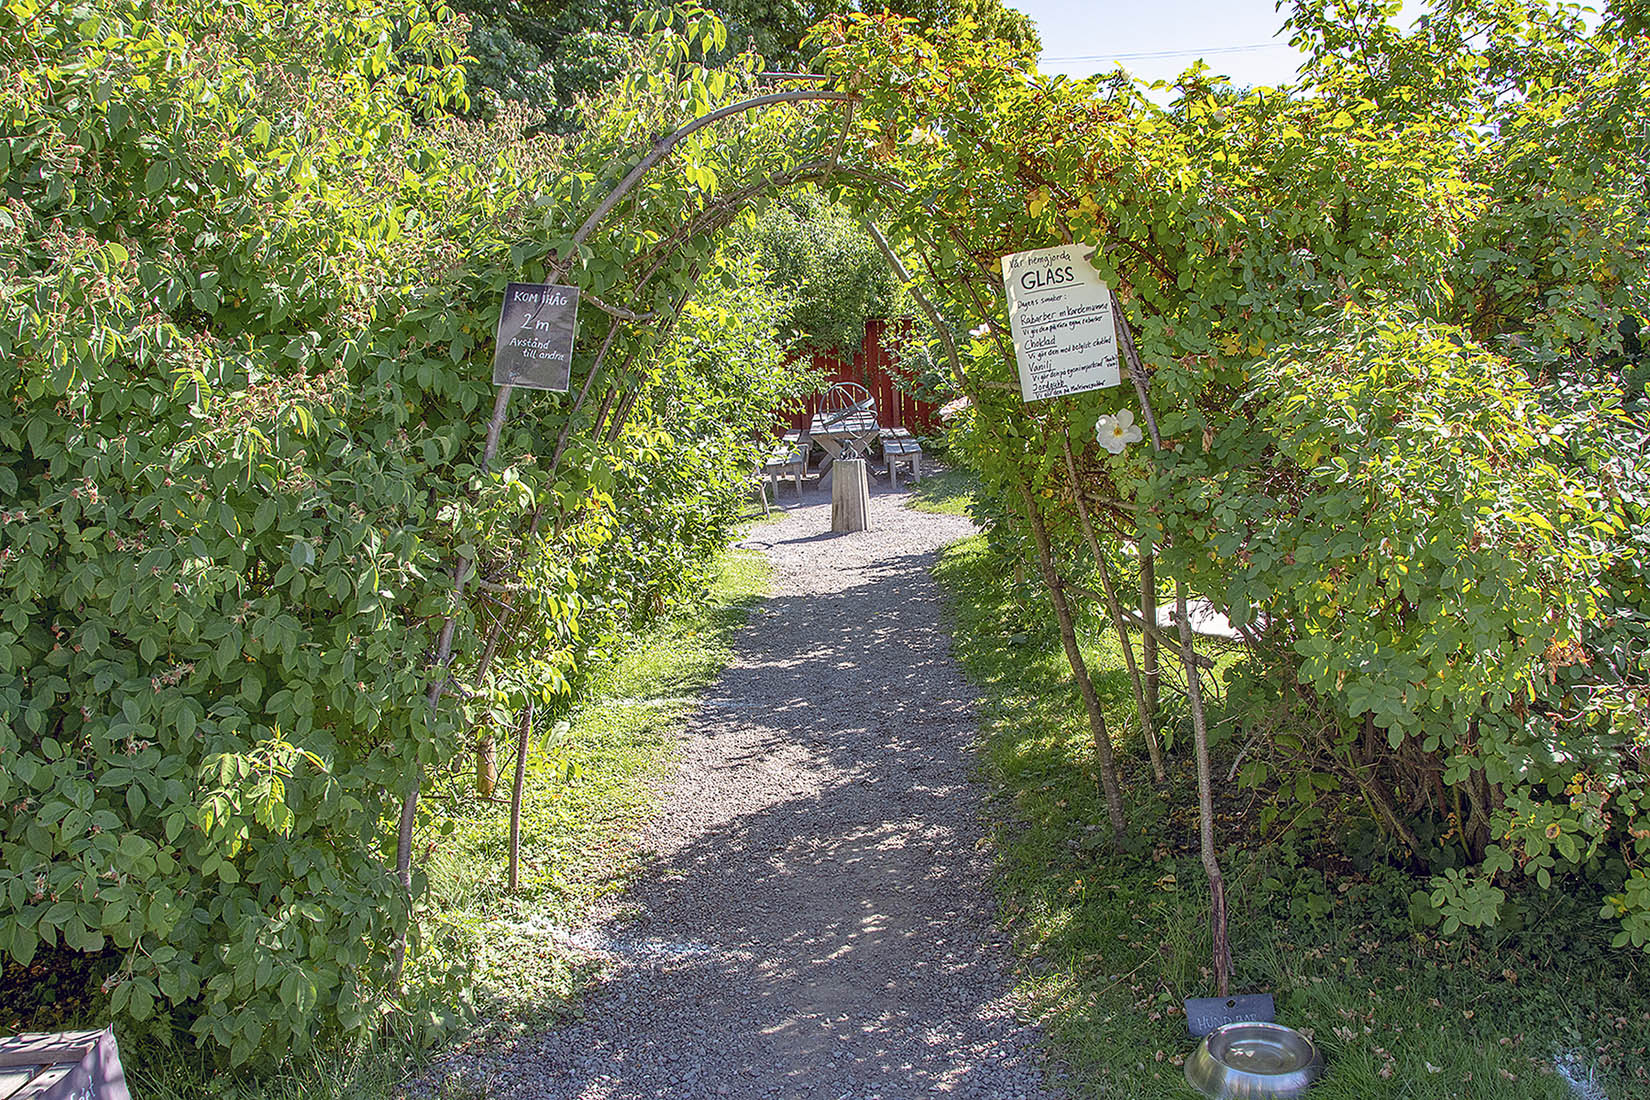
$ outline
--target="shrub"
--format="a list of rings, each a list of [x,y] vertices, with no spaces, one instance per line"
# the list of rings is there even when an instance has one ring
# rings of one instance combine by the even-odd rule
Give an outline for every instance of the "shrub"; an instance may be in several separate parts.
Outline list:
[[[1332,701],[1318,740],[1301,744],[1299,726],[1272,738],[1286,777],[1314,760],[1373,801],[1384,824],[1403,829],[1392,791],[1410,792],[1402,811],[1433,805],[1480,868],[1436,879],[1433,897],[1451,923],[1492,924],[1504,895],[1489,879],[1519,870],[1546,887],[1559,870],[1587,868],[1613,881],[1612,915],[1627,916],[1643,878],[1635,863],[1650,854],[1650,805],[1644,795],[1646,730],[1644,558],[1632,533],[1643,526],[1644,433],[1623,411],[1619,387],[1570,379],[1568,400],[1550,376],[1539,387],[1520,364],[1479,346],[1460,330],[1392,312],[1358,313],[1259,365],[1255,389],[1209,449],[1224,466],[1214,507],[1192,528],[1200,538],[1164,555],[1248,622],[1265,623],[1261,659],[1279,665],[1312,698],[1298,712]],[[1620,939],[1644,944],[1643,913],[1630,918]],[[1265,769],[1257,764],[1246,778],[1261,783]]]
[[[444,8],[250,0],[208,6],[162,0],[40,6],[20,0],[0,12],[0,520],[0,952],[27,963],[43,946],[120,952],[108,1008],[124,1022],[181,1029],[236,1063],[367,1026],[393,1006],[383,998],[402,936],[418,947],[420,874],[409,896],[394,875],[396,811],[432,767],[466,751],[501,679],[565,697],[601,636],[692,587],[695,569],[729,529],[755,440],[795,382],[753,335],[775,308],[764,300],[721,329],[694,308],[676,343],[659,354],[656,326],[617,334],[600,308],[581,310],[576,378],[612,332],[615,362],[598,391],[619,395],[601,433],[571,399],[520,394],[492,473],[478,469],[490,387],[486,360],[504,282],[544,280],[547,254],[564,231],[544,210],[572,211],[595,175],[551,172],[564,158],[612,167],[631,127],[651,128],[679,104],[674,80],[624,83],[579,146],[517,140],[531,120],[518,113],[484,125],[448,115],[463,102],[462,41]],[[666,307],[687,293],[694,262],[720,273],[709,241],[667,264],[638,309]],[[428,706],[434,638],[449,615],[456,631],[455,704]],[[612,285],[614,268],[592,263],[564,273],[598,295]],[[676,225],[679,178],[660,174],[659,216]],[[482,637],[492,621],[513,624],[487,672]],[[481,582],[455,602],[456,559],[474,561]],[[727,293],[752,294],[751,272],[707,299],[731,322]]]

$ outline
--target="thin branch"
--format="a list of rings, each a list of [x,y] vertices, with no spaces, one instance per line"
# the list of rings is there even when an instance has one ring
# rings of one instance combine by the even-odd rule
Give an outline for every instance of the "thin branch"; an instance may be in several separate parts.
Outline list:
[[[940,337],[959,388],[966,392],[970,383],[962,367],[954,339],[949,326],[933,304],[915,284],[914,278],[891,247],[878,227],[868,219],[862,219],[862,224],[896,277],[927,316]]]
[[[598,353],[575,401],[568,413],[568,418],[560,433],[549,464],[546,481],[551,482],[559,467],[559,463],[575,422],[574,417],[583,404],[595,379],[599,375],[606,355],[618,331],[619,325],[615,323],[610,326],[609,332]]]
[[[849,101],[844,114],[843,123],[831,153],[827,170],[820,182],[820,187],[824,188],[828,186],[840,160],[841,155],[845,147],[847,137],[853,122],[857,101]]]
[[[1062,583],[1055,568],[1049,535],[1029,485],[1022,479],[1017,479],[1017,485],[1032,532],[1044,581],[1055,613],[1068,663],[1077,682],[1090,727],[1102,792],[1113,832],[1113,842],[1120,844],[1126,834],[1127,820],[1121,794],[1121,783],[1106,721],[1076,635],[1074,623]]]
[[[1155,624],[1149,623],[1130,609],[1119,606],[1119,611],[1122,618],[1127,625],[1152,636],[1163,642],[1179,647],[1178,639],[1168,634]],[[1077,582],[1061,578],[1060,583],[1067,590],[1101,605],[1106,603],[1105,595]],[[1193,655],[1196,666],[1202,669],[1211,670],[1217,667],[1215,660],[1194,651]]]
[[[810,101],[849,102],[859,98],[851,93],[821,89],[797,89],[759,96],[727,105],[697,118],[656,142],[652,148],[602,201],[573,235],[558,271],[564,270],[586,238],[632,189],[646,172],[666,157],[676,145],[695,132],[718,121],[758,108],[783,103]]]
[[[596,306],[600,310],[615,318],[634,323],[648,322],[657,319],[657,314],[653,313],[639,314],[623,308],[612,306],[588,291],[581,291],[581,298]]]
[[[1125,661],[1156,782],[1163,784],[1167,782],[1167,776],[1156,732],[1147,707],[1140,673],[1121,607],[1111,578],[1109,565],[1102,551],[1082,495],[1068,432],[1061,430],[1060,438],[1068,479],[1084,536],[1095,562],[1102,584],[1104,603],[1110,614]]]
[[[1210,887],[1212,956],[1218,996],[1227,997],[1231,970],[1231,958],[1228,934],[1226,889],[1216,847],[1212,784],[1207,719],[1187,605],[1186,584],[1177,577],[1175,581],[1175,616],[1186,677],[1187,699],[1192,719],[1198,790],[1200,855]],[[1122,347],[1153,442],[1154,454],[1162,455],[1161,437],[1150,399],[1145,367],[1140,359],[1125,312],[1112,291],[1113,312]]]
[[[1154,451],[1161,453],[1164,449],[1162,439],[1149,397],[1149,380],[1142,362],[1122,303],[1113,288],[1110,293],[1113,314],[1120,343],[1120,350],[1129,370],[1129,374],[1142,408],[1143,415],[1147,424]]]

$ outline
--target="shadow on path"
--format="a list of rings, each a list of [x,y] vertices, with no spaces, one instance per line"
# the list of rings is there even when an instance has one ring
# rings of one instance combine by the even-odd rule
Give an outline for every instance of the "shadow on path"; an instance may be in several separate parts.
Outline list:
[[[752,537],[774,565],[774,595],[758,607],[740,638],[740,656],[713,687],[683,737],[683,762],[642,840],[656,857],[620,914],[569,939],[614,961],[614,975],[585,1003],[585,1019],[469,1060],[493,1096],[611,1098],[734,1096],[864,1100],[937,1095],[986,1098],[1046,1097],[1030,1031],[1014,1019],[993,912],[969,747],[976,729],[971,692],[950,657],[939,589],[929,574],[939,548],[972,531],[966,519],[906,511],[900,494],[883,489],[873,495],[872,532],[830,536],[828,494],[819,493]]]

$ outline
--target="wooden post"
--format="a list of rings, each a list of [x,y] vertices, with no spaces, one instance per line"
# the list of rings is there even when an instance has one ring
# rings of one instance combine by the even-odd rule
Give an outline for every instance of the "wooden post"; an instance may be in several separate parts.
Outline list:
[[[1127,820],[1121,794],[1121,783],[1104,715],[1082,654],[1068,602],[1054,564],[1051,542],[1029,486],[1022,481],[1018,487],[1024,503],[1038,553],[1041,570],[1055,613],[1067,659],[1078,685],[1090,725],[1100,779],[1099,786],[1104,799],[1116,843],[1122,844],[1127,828]]]
[[[841,534],[869,530],[869,504],[868,463],[863,459],[840,459],[832,465],[832,530]]]
[[[1146,710],[1154,722],[1159,710],[1160,688],[1160,674],[1158,652],[1159,642],[1156,631],[1143,631],[1141,659]],[[1139,552],[1140,572],[1140,614],[1143,621],[1155,627],[1157,622],[1157,598],[1154,553],[1142,545]]]
[[[519,886],[519,851],[521,816],[528,745],[533,726],[534,704],[530,698],[525,708],[520,727],[515,766],[511,803],[508,867],[508,890],[515,891]]]
[[[1225,886],[1216,848],[1207,723],[1192,632],[1189,623],[1185,583],[1176,577],[1175,586],[1176,616],[1182,662],[1187,680],[1187,699],[1192,718],[1199,798],[1199,829],[1201,860],[1210,886],[1212,951],[1218,996],[1227,997],[1231,966]],[[1148,380],[1122,306],[1113,291],[1112,302],[1122,353],[1142,408],[1154,452],[1161,454],[1165,448],[1150,400]],[[1155,608],[1150,612],[1155,626]]]
[[[1100,545],[1083,498],[1068,434],[1062,430],[1061,440],[1070,487],[1085,539],[1095,560],[1107,607],[1117,635],[1135,697],[1138,715],[1141,722],[1155,781],[1160,785],[1167,784],[1167,775],[1152,717],[1148,710],[1139,669],[1135,657],[1132,643],[1110,575],[1110,567]]]
[[[469,559],[460,554],[453,569],[454,585],[452,600],[455,610],[446,616],[437,636],[436,651],[432,665],[433,679],[427,692],[427,705],[433,718],[437,713],[446,686],[456,626],[456,607],[462,602],[465,586],[473,566]],[[397,834],[396,873],[409,906],[408,921],[410,926],[413,919],[413,879],[411,865],[417,804],[422,784],[422,765],[415,763],[413,785],[402,797]],[[499,386],[488,427],[481,464],[483,472],[487,470],[498,448],[512,390],[510,385]],[[407,933],[405,928],[394,943],[391,977],[391,986],[399,991],[406,956]]]

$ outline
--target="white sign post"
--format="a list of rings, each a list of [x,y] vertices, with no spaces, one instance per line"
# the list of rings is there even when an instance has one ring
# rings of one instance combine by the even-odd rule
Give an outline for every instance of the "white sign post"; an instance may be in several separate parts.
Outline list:
[[[1001,258],[1023,399],[1028,402],[1115,386],[1121,382],[1111,292],[1085,256],[1095,251],[1094,246],[1079,243],[1023,252]]]

